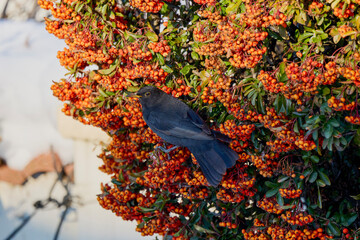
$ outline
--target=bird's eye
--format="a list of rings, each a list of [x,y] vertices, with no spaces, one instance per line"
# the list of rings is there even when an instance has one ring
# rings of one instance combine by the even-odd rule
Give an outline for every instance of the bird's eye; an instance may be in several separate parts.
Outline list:
[[[146,92],[145,95],[145,97],[148,97],[152,94],[150,92]]]

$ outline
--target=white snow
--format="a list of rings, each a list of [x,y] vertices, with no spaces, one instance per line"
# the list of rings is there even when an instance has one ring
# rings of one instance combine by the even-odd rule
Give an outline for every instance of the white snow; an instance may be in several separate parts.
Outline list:
[[[53,96],[50,87],[53,81],[57,81],[65,76],[66,70],[59,63],[56,57],[57,51],[63,49],[65,45],[64,41],[56,38],[48,33],[45,29],[45,24],[32,21],[21,22],[2,20],[0,22],[0,136],[2,140],[0,143],[0,156],[4,158],[9,166],[17,169],[21,169],[33,158],[40,154],[49,150],[51,145],[60,156],[63,162],[67,163],[72,161],[73,147],[72,140],[64,139],[57,130],[56,114],[57,110],[61,107],[62,103]]]

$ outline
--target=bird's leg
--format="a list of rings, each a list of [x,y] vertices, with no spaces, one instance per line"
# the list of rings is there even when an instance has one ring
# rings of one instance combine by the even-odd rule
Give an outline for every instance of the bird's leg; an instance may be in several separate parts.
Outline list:
[[[156,145],[155,150],[159,150],[158,149],[165,153],[166,155],[167,153],[168,159],[169,160],[170,160],[170,156],[169,153],[179,147],[180,146],[174,146],[168,149],[162,146],[157,146]]]
[[[157,146],[156,149],[159,149],[163,152],[167,154],[172,151],[179,147],[180,146],[175,146],[168,149],[162,146]]]

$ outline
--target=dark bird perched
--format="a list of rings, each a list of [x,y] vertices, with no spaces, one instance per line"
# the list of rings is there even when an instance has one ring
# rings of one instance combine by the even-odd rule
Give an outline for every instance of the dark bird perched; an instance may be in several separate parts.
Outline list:
[[[194,156],[199,164],[202,171],[208,182],[213,186],[217,186],[220,182],[227,168],[233,167],[238,158],[238,154],[223,142],[231,142],[230,138],[219,132],[210,129],[197,113],[181,101],[152,86],[145,86],[139,90],[136,94],[139,98],[142,108],[143,117],[148,126],[160,137],[167,142],[177,146],[187,147]]]

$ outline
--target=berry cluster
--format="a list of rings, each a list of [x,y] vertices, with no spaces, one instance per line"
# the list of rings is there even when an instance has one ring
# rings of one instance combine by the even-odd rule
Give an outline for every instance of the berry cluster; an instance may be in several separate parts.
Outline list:
[[[316,148],[316,145],[314,141],[312,140],[306,140],[303,131],[301,131],[299,137],[298,135],[296,142],[295,140],[295,145],[299,148],[305,151],[310,151]]]
[[[225,134],[232,139],[236,139],[240,140],[244,142],[248,140],[255,129],[255,125],[254,124],[244,125],[237,125],[234,120],[228,120],[226,121],[220,125],[220,131]]]
[[[224,69],[224,65],[219,57],[210,56],[210,57],[205,59],[205,64],[204,66],[208,69],[213,69],[220,70]]]
[[[274,133],[275,138],[277,139],[268,141],[266,144],[270,147],[271,151],[279,153],[283,152],[287,152],[295,149],[295,146],[303,150],[309,151],[317,147],[314,141],[305,139],[304,132],[302,129],[299,133],[295,133],[292,129],[290,125],[283,123],[287,121],[284,115],[277,115],[275,109],[267,109],[266,115],[258,115],[259,122],[263,124],[265,128],[267,128]]]
[[[152,50],[156,53],[159,53],[165,57],[169,55],[171,51],[170,46],[169,48],[167,41],[165,40],[163,40],[157,43],[154,43],[152,42],[148,44],[148,48]]]
[[[338,73],[347,79],[351,80],[355,85],[359,87],[360,85],[360,70],[359,68],[347,67],[338,67],[337,69],[337,73]]]
[[[302,190],[300,189],[295,190],[295,189],[280,188],[279,191],[279,192],[282,197],[290,199],[291,198],[296,198],[300,197],[301,193],[302,195]]]
[[[342,38],[344,38],[348,36],[350,36],[346,33],[356,30],[355,29],[347,25],[343,25],[339,27],[338,30],[339,33]]]
[[[219,222],[219,226],[221,227],[225,227],[229,229],[235,229],[239,226],[237,224],[229,222]]]
[[[202,5],[210,5],[208,6],[213,5],[216,3],[216,0],[194,0],[195,3]]]
[[[257,77],[258,80],[261,81],[265,89],[270,92],[274,93],[278,93],[282,91],[284,87],[284,83],[283,82],[279,82],[273,77],[268,73],[263,70],[262,69]]]
[[[263,27],[265,28],[270,26],[271,25],[281,25],[286,28],[286,24],[285,22],[287,17],[282,13],[280,12],[275,12],[277,13],[273,15],[269,15],[266,11],[266,7],[265,9],[260,3],[251,4],[249,1],[249,3],[245,5],[246,9],[246,12],[241,14],[240,18],[247,24],[247,26],[258,28]],[[236,19],[236,16],[233,15],[233,18]]]
[[[305,228],[304,230],[291,230],[275,225],[273,225],[268,227],[266,231],[268,235],[270,235],[272,240],[273,239],[288,239],[286,240],[295,239],[319,239],[324,240],[332,237],[325,234],[322,228],[320,228],[313,230]]]
[[[160,0],[130,0],[130,5],[134,7],[139,9],[140,11],[145,12],[155,13],[159,12],[164,4],[164,2]]]
[[[322,9],[324,5],[323,3],[315,1],[313,1],[309,6],[308,8],[310,12],[315,12]]]
[[[42,8],[47,10],[51,10],[51,14],[56,18],[67,20],[72,19],[73,15],[75,18],[76,14],[76,12],[74,16],[73,13],[73,9],[68,6],[69,5],[71,4],[71,0],[69,4],[64,4],[62,3],[58,5],[60,6],[55,7],[54,4],[54,2],[49,0],[38,0],[38,5]]]
[[[350,111],[354,110],[357,104],[355,103],[357,102],[350,102],[349,104],[345,104],[345,98],[336,99],[333,95],[331,98],[329,98],[327,102],[329,107],[336,111]]]
[[[64,79],[61,82],[55,83],[51,86],[51,90],[53,91],[53,95],[61,101],[68,101],[72,103],[72,105],[81,110],[85,110],[88,108],[94,107],[93,101],[94,97],[91,95],[94,90],[95,86],[89,82],[89,77],[79,77],[75,78],[75,82],[68,81]],[[87,88],[82,87],[85,85]]]
[[[314,220],[312,216],[308,214],[300,213],[302,212],[298,213],[291,211],[286,211],[285,213],[281,214],[281,218],[288,223],[292,225],[297,225],[302,226],[306,225],[310,223]]]
[[[206,29],[198,23],[197,25],[198,26],[194,28],[193,33],[193,37],[195,41],[199,42],[203,42],[207,41],[207,40],[215,37],[215,33]]]
[[[244,236],[244,239],[249,240],[257,239],[261,240],[265,240],[268,239],[265,233],[262,232],[257,230],[249,230],[248,232],[244,229],[242,229],[242,232]]]
[[[262,116],[251,110],[246,110],[239,105],[241,104],[235,103],[228,108],[229,112],[230,113],[234,115],[234,117],[241,121],[259,122],[259,117]]]
[[[325,71],[322,76],[323,80],[323,83],[321,84],[327,85],[331,85],[337,81],[338,76],[336,68],[336,63],[332,61],[331,61],[325,64]]]
[[[207,19],[211,22],[216,24],[220,24],[221,22],[225,22],[227,19],[227,17],[223,16],[221,16],[219,12],[212,12],[208,10],[199,10],[197,13],[203,18]]]
[[[253,195],[253,193],[254,189],[252,189],[255,183],[255,178],[250,178],[246,170],[248,166],[243,164],[249,161],[247,160],[251,157],[245,153],[243,153],[238,157],[240,157],[237,163],[236,164],[231,170],[226,173],[224,178],[222,182],[221,183],[221,187],[227,190],[231,190],[234,194],[238,193],[242,193],[242,195],[249,196]]]
[[[263,200],[257,201],[257,207],[258,207],[269,213],[280,214],[283,212],[283,208],[282,210],[281,207],[277,202],[276,204],[276,200],[272,198],[264,198]]]
[[[356,61],[360,61],[360,52],[355,52],[353,55],[354,60]]]
[[[213,12],[206,10],[200,11],[198,12],[201,17],[207,20],[197,24],[193,32],[195,41],[202,42],[209,41],[194,50],[199,54],[212,57],[217,57],[225,55],[233,66],[237,68],[254,68],[268,48],[262,46],[262,42],[267,38],[268,34],[267,32],[261,30],[261,27],[267,27],[271,25],[285,25],[286,16],[282,13],[272,16],[267,13],[263,6],[256,2],[252,3],[248,2],[245,4],[246,8],[246,12],[237,16],[238,15],[233,15],[228,18],[222,15],[218,11]],[[206,67],[210,67],[212,62],[213,62],[217,65],[214,61],[218,58],[207,59]],[[239,28],[243,24],[247,24],[249,28]]]
[[[235,193],[235,195],[232,191],[224,189],[220,189],[217,193],[216,195],[217,199],[223,201],[223,202],[238,203],[242,202],[245,198],[242,194],[238,193]]]
[[[266,156],[263,157],[257,156],[252,155],[249,160],[253,163],[259,172],[263,177],[269,177],[273,176],[273,169],[279,164],[271,158]]]
[[[177,98],[184,95],[184,96],[189,95],[190,91],[191,93],[191,88],[185,85],[180,85],[180,86],[174,89],[171,88],[166,86],[164,86],[160,89],[162,90],[168,94],[170,94],[175,97]],[[182,84],[183,80],[179,79],[177,81],[178,84]]]
[[[258,118],[259,122],[263,124],[265,128],[275,131],[279,128],[283,129],[283,121],[287,118],[283,115],[285,114],[277,114],[274,108],[267,108],[266,110],[266,114],[264,115],[259,115]]]
[[[190,200],[199,199],[204,199],[208,197],[209,193],[209,191],[207,187],[196,187],[198,188],[190,187],[192,188],[187,187],[183,187],[181,188],[180,188],[179,192],[181,195],[183,197]]]
[[[167,156],[162,154],[158,156],[154,156],[154,159],[152,164],[148,166],[148,170],[144,176],[144,185],[153,188],[159,188],[167,186],[169,191],[177,192],[176,188],[176,184],[185,181],[185,179],[189,179],[189,171],[187,167],[183,165],[186,159],[190,156],[190,152],[188,150],[184,150],[176,150],[170,153],[171,155],[171,160],[168,161],[166,160]]]
[[[152,55],[150,51],[144,51],[141,49],[141,45],[139,43],[135,42],[123,49],[120,49],[118,54],[124,58],[127,58],[132,61],[136,66],[139,62],[146,62],[151,60],[152,59]]]
[[[342,2],[340,2],[338,6],[334,8],[334,15],[339,18],[348,18],[354,15],[355,5],[356,4],[350,3],[344,10],[344,3]]]
[[[335,66],[335,62],[330,62],[325,65],[326,72],[322,73],[323,64],[315,60],[311,59],[306,59],[300,66],[298,63],[292,62],[289,63],[285,58],[283,64],[287,64],[285,71],[288,80],[285,82],[280,82],[273,76],[277,73],[269,73],[261,70],[257,78],[263,83],[265,89],[270,92],[275,93],[282,93],[287,99],[291,99],[295,101],[300,105],[304,103],[304,97],[308,94],[314,95],[318,93],[317,90],[318,86],[323,84],[328,85],[333,84],[337,78],[337,74]]]
[[[347,122],[354,124],[360,125],[360,116],[346,116],[345,119]]]

